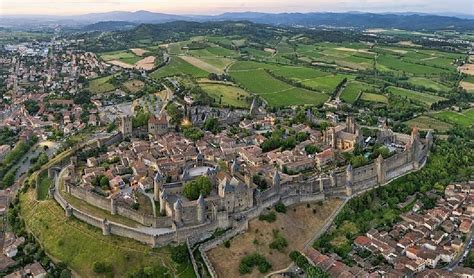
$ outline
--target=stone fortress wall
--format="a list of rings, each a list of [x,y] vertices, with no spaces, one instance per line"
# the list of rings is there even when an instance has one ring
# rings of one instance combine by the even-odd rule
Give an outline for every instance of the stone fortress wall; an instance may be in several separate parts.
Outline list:
[[[96,217],[80,210],[67,203],[60,193],[59,182],[55,181],[55,187],[50,194],[65,210],[67,217],[73,216],[89,224],[102,229],[104,235],[114,234],[134,239],[154,247],[166,245],[170,243],[182,243],[188,240],[193,243],[201,241],[208,237],[217,228],[230,229],[228,233],[216,240],[203,244],[200,248],[205,259],[205,251],[225,240],[241,232],[245,231],[249,221],[262,213],[265,209],[273,207],[277,202],[281,201],[288,206],[293,204],[323,200],[327,197],[350,197],[365,190],[388,183],[391,180],[421,167],[425,162],[433,140],[430,132],[424,140],[419,138],[417,131],[414,131],[411,137],[402,134],[398,140],[407,141],[405,150],[386,159],[379,157],[374,163],[354,169],[349,165],[344,171],[332,172],[314,177],[309,180],[283,185],[275,184],[269,189],[263,192],[254,192],[254,201],[251,208],[241,211],[230,213],[224,210],[217,211],[215,206],[209,203],[208,207],[213,216],[200,222],[189,221],[197,224],[184,226],[178,225],[173,221],[173,217],[154,217],[150,215],[140,215],[136,212],[113,203],[114,201],[70,184],[66,186],[66,191],[80,199],[116,214],[124,216],[151,228],[143,227],[131,227]],[[197,217],[196,209],[193,205],[198,206],[197,202],[190,203],[185,205],[188,212],[185,217]],[[74,171],[72,165],[60,171]]]

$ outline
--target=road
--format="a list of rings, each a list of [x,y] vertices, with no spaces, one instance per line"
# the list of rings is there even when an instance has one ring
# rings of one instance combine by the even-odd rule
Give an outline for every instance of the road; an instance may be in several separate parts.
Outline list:
[[[474,232],[472,227],[470,232],[466,237],[463,248],[459,253],[459,255],[449,264],[445,267],[443,268],[449,270],[447,271],[452,271],[454,268],[458,266],[460,262],[464,261],[468,255],[474,241]]]
[[[30,159],[34,157],[37,157],[41,152],[45,152],[48,156],[50,158],[55,154],[59,147],[59,144],[55,142],[49,141],[41,141],[35,145],[24,155],[20,161],[15,167],[19,167],[19,168],[16,174],[16,179],[19,179],[22,175],[28,171],[31,166]],[[44,146],[48,146],[48,148],[44,150]]]

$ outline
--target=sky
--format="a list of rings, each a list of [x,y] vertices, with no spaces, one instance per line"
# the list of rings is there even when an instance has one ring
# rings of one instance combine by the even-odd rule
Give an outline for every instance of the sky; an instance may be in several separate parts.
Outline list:
[[[0,0],[0,15],[30,14],[43,15],[71,15],[115,11],[129,11],[146,10],[156,12],[179,14],[208,14],[212,15],[227,12],[238,12],[249,11],[277,13],[282,12],[324,12],[331,11],[336,12],[353,11],[376,12],[412,12],[435,13],[444,12],[469,14],[474,15],[474,0],[468,0],[48,0]]]

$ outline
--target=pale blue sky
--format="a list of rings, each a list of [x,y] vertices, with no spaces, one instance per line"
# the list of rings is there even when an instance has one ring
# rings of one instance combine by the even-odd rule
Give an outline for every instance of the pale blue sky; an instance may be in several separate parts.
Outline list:
[[[430,13],[431,12],[452,12],[470,14],[474,14],[474,0],[362,0],[224,0],[107,0],[0,0],[1,14],[33,14],[66,15],[113,11],[128,11],[145,10],[157,12],[180,14],[217,14],[225,12],[251,11],[268,12],[283,12],[352,11],[387,12],[404,12],[409,11]]]

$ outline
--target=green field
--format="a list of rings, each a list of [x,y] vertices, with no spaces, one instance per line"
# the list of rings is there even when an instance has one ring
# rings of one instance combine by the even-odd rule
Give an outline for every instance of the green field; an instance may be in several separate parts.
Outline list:
[[[447,69],[437,68],[420,64],[417,64],[410,62],[404,60],[399,57],[393,55],[381,54],[377,59],[377,66],[379,70],[390,69],[397,71],[415,75],[419,76],[432,75],[436,75],[450,72]],[[378,66],[382,66],[381,68]]]
[[[114,75],[110,75],[104,77],[93,79],[89,81],[89,90],[93,93],[99,94],[102,93],[108,92],[114,90],[116,87],[108,81],[110,81]]]
[[[303,67],[286,66],[283,66],[279,67],[272,67],[270,68],[276,75],[285,77],[286,78],[301,82],[304,81],[320,77],[328,76],[331,74],[326,72],[325,72],[311,68]]]
[[[261,96],[268,102],[270,106],[277,106],[275,107],[308,104],[318,105],[324,103],[328,98],[328,96],[324,94],[295,87],[291,85],[273,77],[263,69],[269,69],[278,71],[279,74],[290,73],[293,75],[286,78],[295,77],[294,73],[289,68],[272,64],[267,64],[252,62],[236,62],[230,69],[230,74],[236,81],[236,82],[249,91]],[[306,69],[304,74],[307,74]]]
[[[236,72],[231,72],[231,75],[237,82],[250,91],[260,95],[265,94],[288,90],[292,88],[292,86],[284,82],[274,78],[264,70],[259,69],[257,70],[246,71]]]
[[[321,105],[329,99],[328,95],[317,92],[307,90],[299,88],[293,87],[291,89],[274,93],[263,94],[262,97],[267,100],[270,106],[280,107],[283,106],[308,105]]]
[[[324,94],[303,89],[294,87],[273,77],[263,70],[254,70],[256,71],[238,72],[231,74],[237,82],[250,91],[263,97],[267,101],[270,106],[276,106],[274,107],[310,104],[318,105],[324,103],[328,98],[328,96]]]
[[[138,56],[127,50],[123,50],[121,51],[117,51],[109,52],[99,53],[99,56],[105,61],[119,60],[120,61],[132,65],[144,58]]]
[[[95,277],[99,276],[91,270],[94,262],[107,262],[113,267],[113,277],[124,277],[128,273],[147,266],[163,265],[180,277],[194,277],[194,272],[191,265],[178,265],[170,259],[170,247],[157,248],[153,249],[134,240],[116,236],[103,236],[102,231],[74,218],[69,219],[65,217],[64,211],[54,200],[35,201],[33,189],[20,196],[21,214],[28,228],[37,238],[47,253],[56,259],[65,263],[82,277]]]
[[[450,88],[440,83],[434,81],[427,78],[419,77],[412,77],[408,80],[408,84],[409,83],[416,86],[421,86],[425,88],[432,89],[438,91],[442,91],[446,92],[450,90]]]
[[[197,78],[202,77],[208,77],[209,73],[188,63],[182,59],[177,56],[172,56],[169,64],[163,67],[158,69],[150,74],[151,77],[155,79],[160,79],[164,77],[179,75],[190,75]]]
[[[361,43],[343,43],[339,44],[331,43],[320,43],[313,45],[298,45],[297,50],[298,54],[309,59],[310,61],[327,63],[328,64],[333,64],[354,69],[367,69],[372,67],[374,55],[376,54],[369,51],[368,45]]]
[[[340,99],[348,103],[354,103],[358,98],[361,93],[366,91],[370,91],[374,89],[371,85],[364,83],[356,81],[350,81],[346,86],[346,87],[341,94]]]
[[[274,75],[279,76],[299,82],[303,85],[320,92],[327,93],[332,93],[336,87],[344,78],[353,79],[353,76],[346,74],[341,74],[331,73],[316,69],[313,68],[281,65],[268,63],[261,63],[250,61],[239,61],[232,65],[229,71],[231,75],[240,76],[247,76],[249,71],[253,72],[256,70],[260,70],[267,69],[272,71]],[[266,83],[264,86],[270,84]]]
[[[418,117],[405,122],[405,124],[406,124],[411,127],[411,128],[416,127],[423,130],[427,130],[431,129],[436,130],[442,132],[449,130],[452,126],[452,125],[428,116],[420,116]]]
[[[39,178],[38,186],[37,191],[37,199],[40,200],[44,200],[47,198],[49,191],[49,189],[52,185],[52,179],[48,178],[47,173],[48,172],[44,172]]]
[[[464,111],[462,114],[470,118],[474,119],[474,108],[470,108],[470,109]]]
[[[233,50],[228,49],[218,46],[211,46],[203,49],[191,50],[190,49],[189,54],[190,54],[197,57],[226,57],[230,58],[239,56],[238,52]]]
[[[216,102],[222,105],[226,105],[235,107],[240,108],[249,108],[249,103],[245,100],[250,94],[244,90],[238,87],[228,85],[216,84],[200,84],[200,87],[210,96],[216,100]]]
[[[445,100],[445,98],[433,95],[423,93],[406,89],[391,86],[387,88],[387,90],[390,94],[392,94],[406,98],[420,103],[428,107],[437,102],[443,100]]]
[[[462,113],[460,113],[452,111],[443,111],[433,114],[433,117],[446,122],[451,123],[465,127],[468,127],[474,125],[474,115],[473,117],[474,111],[473,113],[472,109]]]
[[[302,84],[316,90],[326,93],[333,93],[333,92],[339,83],[340,84],[344,79],[345,78],[352,78],[351,76],[342,74],[333,74],[325,76],[315,78],[302,82]]]
[[[378,94],[364,92],[361,96],[360,99],[367,101],[383,103],[388,104],[389,102],[388,98],[386,96]]]

